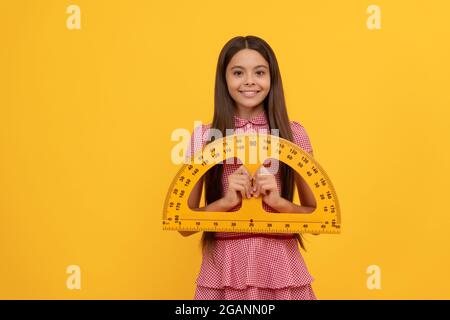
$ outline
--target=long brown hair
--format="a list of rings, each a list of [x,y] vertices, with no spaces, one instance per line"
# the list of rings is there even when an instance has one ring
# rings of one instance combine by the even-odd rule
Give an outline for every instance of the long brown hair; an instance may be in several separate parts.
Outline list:
[[[271,81],[271,87],[267,96],[263,102],[265,112],[269,122],[269,133],[271,129],[279,129],[279,136],[289,141],[293,141],[293,137],[285,103],[282,81],[277,60],[273,51],[269,45],[261,38],[254,36],[237,36],[228,41],[221,50],[218,60],[216,71],[214,105],[214,114],[211,127],[220,130],[224,137],[226,133],[225,129],[235,128],[234,123],[234,107],[235,103],[228,91],[226,80],[226,68],[233,56],[239,51],[245,48],[256,50],[265,58],[269,65]],[[223,164],[217,164],[207,171],[205,175],[205,205],[213,202],[223,197],[223,190],[222,179],[217,177],[222,177],[223,171]],[[279,166],[282,187],[281,196],[287,200],[292,201],[294,188],[294,172],[289,166],[280,161]],[[210,254],[215,243],[215,232],[203,232],[201,243],[203,253]],[[295,234],[296,237],[302,249],[306,251],[301,234]],[[206,144],[215,141],[213,137],[209,135]]]

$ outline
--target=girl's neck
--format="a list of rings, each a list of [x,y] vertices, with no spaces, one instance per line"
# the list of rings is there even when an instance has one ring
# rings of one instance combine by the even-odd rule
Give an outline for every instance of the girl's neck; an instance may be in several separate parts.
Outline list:
[[[265,111],[264,110],[262,103],[259,106],[252,108],[236,107],[235,110],[235,115],[243,119],[250,119],[259,114]]]

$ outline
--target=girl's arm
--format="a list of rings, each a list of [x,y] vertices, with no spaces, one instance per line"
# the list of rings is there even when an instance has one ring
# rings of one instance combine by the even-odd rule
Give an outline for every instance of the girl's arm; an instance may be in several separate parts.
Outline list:
[[[305,181],[299,174],[295,173],[295,179],[299,196],[302,206],[305,206],[309,208],[312,208],[311,213],[317,206],[317,204],[313,193]],[[311,157],[314,157],[312,150],[310,153]]]
[[[312,192],[305,181],[298,173],[294,172],[294,175],[297,188],[301,205],[297,205],[292,202],[285,199],[281,197],[278,205],[273,208],[280,212],[291,213],[309,213],[315,210],[316,206],[317,206],[316,201]],[[314,154],[311,152],[311,157]]]
[[[305,213],[309,213],[315,210],[316,206],[317,206],[316,201],[312,192],[305,181],[298,173],[294,172],[294,175],[301,204],[301,206],[295,204],[281,197],[280,196],[280,201],[279,205],[274,208],[280,212]],[[313,152],[310,152],[311,156],[313,156]],[[312,235],[320,235],[314,233]]]
[[[195,211],[202,211],[223,212],[227,211],[232,208],[224,202],[223,197],[203,207],[199,208],[200,201],[202,192],[204,178],[202,177],[197,183],[192,190],[188,200],[188,204],[189,208]],[[200,231],[179,231],[179,233],[185,237],[196,233]]]

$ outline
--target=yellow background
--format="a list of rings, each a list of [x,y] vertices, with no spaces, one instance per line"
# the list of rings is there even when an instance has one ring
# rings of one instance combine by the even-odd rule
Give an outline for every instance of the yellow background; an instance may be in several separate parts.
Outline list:
[[[385,299],[450,298],[449,172],[450,38],[449,1],[173,1],[0,1],[0,298],[58,298],[192,299],[201,260],[199,245],[200,233],[187,238],[161,228],[162,208],[166,192],[179,167],[171,162],[171,132],[178,127],[192,131],[194,119],[209,123],[213,114],[214,77],[218,55],[225,42],[237,35],[259,35],[273,47],[279,61],[290,118],[303,124],[309,134],[316,158],[330,176],[338,194],[343,217],[343,235],[306,236],[308,252],[303,255],[314,278],[313,287],[319,299]],[[73,264],[81,266],[81,290],[66,289],[66,267]],[[66,8],[72,3],[81,7],[81,30],[68,30]],[[368,5],[380,5],[382,30],[369,30],[366,26]],[[381,267],[381,290],[369,290],[366,285],[368,265]]]

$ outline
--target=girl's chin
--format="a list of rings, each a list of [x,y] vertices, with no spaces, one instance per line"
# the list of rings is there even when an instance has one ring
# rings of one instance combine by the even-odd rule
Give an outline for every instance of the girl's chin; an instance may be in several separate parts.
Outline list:
[[[239,101],[239,104],[243,107],[251,109],[254,108],[258,107],[261,103],[263,101],[251,101],[245,100],[247,101]]]

